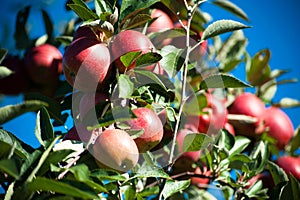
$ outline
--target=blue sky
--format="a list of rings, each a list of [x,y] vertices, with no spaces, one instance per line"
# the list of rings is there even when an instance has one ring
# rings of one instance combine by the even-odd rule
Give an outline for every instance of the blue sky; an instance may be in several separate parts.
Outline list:
[[[300,19],[300,4],[297,0],[277,1],[266,0],[262,1],[255,0],[249,1],[240,1],[234,0],[233,2],[242,8],[248,15],[250,19],[249,23],[237,18],[231,14],[216,7],[207,2],[203,4],[203,10],[209,12],[212,16],[214,21],[221,18],[238,20],[254,27],[246,30],[245,34],[249,39],[249,43],[247,49],[252,56],[258,51],[264,48],[269,48],[272,53],[270,64],[271,68],[286,69],[291,71],[282,78],[296,78],[300,81],[300,72],[299,68],[298,55],[300,44],[299,34],[300,30],[298,19]],[[63,1],[56,0],[47,0],[41,1],[35,0],[30,2],[34,7],[31,14],[29,27],[33,36],[38,36],[44,34],[44,28],[40,26],[41,18],[39,8],[43,8],[49,11],[52,21],[56,23],[55,31],[57,33],[61,32],[62,25],[66,23],[72,16],[74,16],[72,12],[64,13],[64,8]],[[13,49],[14,45],[13,40],[14,22],[16,13],[25,3],[20,0],[1,2],[0,12],[2,13],[0,24],[0,43],[2,48]],[[14,133],[24,141],[34,146],[39,146],[34,135],[35,117],[35,113],[27,113],[4,125],[4,128]],[[295,83],[279,86],[274,100],[278,101],[283,97],[288,97],[300,100],[300,83]],[[300,124],[300,108],[283,109],[291,118],[295,128]],[[14,104],[22,101],[22,95],[15,97],[7,97],[0,100],[0,106],[8,104]],[[245,79],[244,69],[240,68],[234,72],[238,78]]]

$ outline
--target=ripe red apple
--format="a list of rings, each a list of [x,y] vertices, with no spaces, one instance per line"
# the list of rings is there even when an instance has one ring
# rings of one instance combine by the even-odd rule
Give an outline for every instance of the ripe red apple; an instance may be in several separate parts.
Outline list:
[[[152,149],[154,147],[162,140],[163,134],[163,127],[162,123],[160,119],[154,111],[148,108],[141,107],[139,108],[133,109],[133,113],[137,118],[132,119],[128,121],[127,122],[131,129],[139,130],[143,130],[143,134],[139,137],[134,140],[136,143],[140,152],[143,153],[147,151]]]
[[[140,52],[141,50],[142,54],[143,54],[151,52],[155,52],[156,50],[154,46],[148,37],[142,33],[134,30],[124,30],[118,34],[112,39],[111,46],[112,57],[114,62],[120,73],[124,73],[124,72],[129,70],[135,68],[136,64],[135,60],[134,62],[126,68],[122,62],[121,63],[120,57],[125,54],[131,52]],[[150,65],[145,67],[144,69],[151,71],[155,70],[156,64],[152,64]]]
[[[106,92],[98,92],[94,93],[85,93],[81,98],[79,106],[80,118],[82,120],[83,120],[87,113],[97,105],[97,104],[105,102],[109,100],[109,94]]]
[[[243,135],[251,137],[255,137],[256,134],[262,134],[265,128],[263,124],[263,116],[266,112],[265,106],[261,99],[260,99],[255,95],[251,93],[243,93],[239,95],[238,95],[233,102],[228,108],[229,115],[230,114],[244,115],[252,117],[257,120],[254,124],[248,123],[241,123],[238,121],[234,120],[230,120],[230,123],[234,126],[236,134],[239,135]]]
[[[156,18],[150,25],[148,29],[149,32],[157,32],[169,29],[172,29],[174,26],[172,21],[170,17],[163,11],[159,9],[153,9],[151,13],[151,18]]]
[[[191,115],[187,116],[187,122],[193,124],[197,127],[199,132],[209,134],[209,135],[218,133],[220,129],[222,129],[227,121],[227,110],[225,105],[223,101],[214,96],[208,93],[207,98],[207,106],[202,110],[203,112],[201,115],[197,116]]]
[[[208,185],[210,181],[210,179],[208,178],[192,177],[191,178],[191,184],[192,184],[198,187],[199,188],[207,188],[202,186],[207,185]],[[200,168],[201,167],[196,167],[194,173],[197,174],[202,175],[209,176],[213,173],[205,166],[204,166],[202,171]]]
[[[80,26],[82,27],[78,27],[75,32],[73,36],[73,41],[74,41],[77,39],[85,37],[84,38],[94,39],[98,39],[97,37],[103,34],[101,33],[103,32],[99,32],[95,33],[90,27],[86,26]],[[97,35],[98,34],[100,35]]]
[[[231,134],[234,136],[235,135],[235,131],[233,126],[229,123],[227,123],[229,122],[225,123],[224,128],[225,129]]]
[[[24,92],[28,90],[30,86],[30,83],[28,75],[26,70],[25,67],[24,61],[22,60],[17,56],[8,55],[2,62],[0,66],[4,66],[13,71],[13,74],[10,75],[1,79],[0,80],[0,93],[8,95],[16,95],[20,93]]]
[[[81,141],[87,143],[89,142],[92,135],[92,132],[87,130],[85,125],[81,124],[76,124],[76,126],[73,126],[64,136],[63,140],[70,140]]]
[[[112,73],[110,66],[110,53],[107,47],[104,43],[101,43],[97,40],[92,39],[84,37],[82,37],[72,42],[66,49],[63,58],[63,68],[66,79],[70,85],[79,90],[89,92],[94,92],[98,89],[99,90],[108,90],[107,81]]]
[[[137,164],[139,157],[139,152],[137,147],[134,141],[128,133],[122,130],[118,129],[109,129],[111,130],[106,130],[101,133],[96,140],[92,147],[92,151],[93,155],[97,160],[100,167],[105,166],[118,171],[125,172],[133,168]]]
[[[286,113],[285,113],[279,108],[271,106],[272,107],[267,108],[265,114],[264,112],[263,118],[265,122],[265,126],[268,127],[268,135],[277,140],[277,146],[279,149],[283,149],[294,135],[294,128],[292,123],[290,119]]]
[[[59,76],[62,72],[62,55],[61,53],[56,47],[49,44],[43,44],[38,46],[34,47],[28,51],[25,57],[25,65],[29,76],[32,81],[37,84],[44,85],[50,85],[55,82],[55,83],[59,80]]]
[[[300,180],[300,156],[296,157],[288,156],[281,156],[283,157],[279,157],[277,161],[278,166],[282,168],[287,174],[288,176],[291,172],[296,179]]]
[[[191,130],[191,129],[183,128],[185,129],[181,129],[178,133],[176,139],[178,146],[178,152],[180,156],[181,157],[185,157],[189,159],[193,162],[197,161],[199,159],[201,152],[202,151],[184,152],[183,151],[183,142],[186,135],[193,133],[195,133],[196,132]]]

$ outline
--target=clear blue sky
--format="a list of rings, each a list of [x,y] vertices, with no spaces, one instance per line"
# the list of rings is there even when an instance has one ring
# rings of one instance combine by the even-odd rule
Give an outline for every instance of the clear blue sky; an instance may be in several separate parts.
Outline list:
[[[300,2],[295,0],[279,1],[273,1],[269,0],[261,1],[257,0],[247,1],[240,1],[234,0],[233,2],[240,6],[248,15],[251,21],[250,23],[245,22],[235,17],[227,12],[217,8],[209,3],[204,3],[203,10],[209,12],[215,20],[224,18],[229,19],[234,19],[253,26],[253,28],[245,30],[245,34],[249,39],[248,50],[251,55],[264,48],[270,48],[272,55],[270,64],[272,69],[278,68],[292,70],[283,78],[296,78],[300,80],[299,59],[298,55],[300,44],[299,34],[300,30],[298,19],[300,19]],[[45,0],[43,1],[33,0],[31,4],[35,5],[30,20],[30,28],[34,34],[33,36],[44,34],[44,29],[40,26],[41,18],[39,8],[43,7],[50,12],[50,16],[57,26],[55,28],[56,33],[59,33],[64,24],[73,16],[72,12],[68,13],[64,12],[64,1],[58,0]],[[0,10],[1,14],[0,29],[0,43],[2,48],[14,49],[13,36],[15,15],[18,9],[24,5],[24,1],[20,0],[6,1],[1,4]],[[34,146],[39,146],[34,135],[35,117],[35,113],[28,113],[4,125],[4,128],[14,133],[24,141]],[[290,97],[300,100],[300,83],[279,86],[275,101],[279,101],[283,97]],[[291,118],[295,128],[300,124],[300,108],[286,109],[284,110]],[[16,97],[8,97],[0,100],[0,106],[17,103],[22,101],[22,96]],[[243,79],[245,76],[242,69],[236,71],[237,77]]]

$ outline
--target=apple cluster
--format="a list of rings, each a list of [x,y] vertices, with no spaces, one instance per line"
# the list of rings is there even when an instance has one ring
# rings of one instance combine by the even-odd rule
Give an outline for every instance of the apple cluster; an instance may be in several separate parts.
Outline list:
[[[59,83],[59,77],[62,72],[62,54],[57,47],[47,43],[43,44],[29,48],[25,53],[24,57],[13,55],[9,55],[5,58],[1,64],[11,70],[13,72],[11,74],[5,77],[0,80],[0,93],[8,95],[16,95],[21,93],[36,92],[51,97],[53,97],[58,87]]]

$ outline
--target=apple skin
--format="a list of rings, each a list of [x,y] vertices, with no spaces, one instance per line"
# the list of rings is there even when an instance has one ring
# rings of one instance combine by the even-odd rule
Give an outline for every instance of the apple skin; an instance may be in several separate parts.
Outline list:
[[[207,188],[202,186],[204,185],[208,185],[210,181],[210,179],[208,178],[192,177],[191,178],[191,184],[192,184],[198,187],[199,188]],[[208,170],[206,166],[203,166],[203,171],[199,168],[201,167],[196,167],[194,173],[197,174],[202,175],[209,176],[213,173],[209,170]]]
[[[95,107],[95,105],[99,104],[100,103],[107,102],[109,99],[109,94],[106,92],[98,92],[96,93],[86,93],[82,96],[79,104],[80,120],[82,121],[88,112]]]
[[[30,49],[27,53],[24,59],[25,59],[25,65],[29,76],[32,81],[37,84],[44,85],[50,85],[54,82],[56,82],[59,80],[59,76],[62,72],[62,55],[61,53],[56,47],[49,44],[43,44],[38,46],[37,46]]]
[[[154,111],[148,108],[141,107],[139,108],[133,109],[133,113],[137,118],[132,119],[126,122],[131,127],[131,129],[139,130],[143,130],[144,131],[142,135],[134,140],[136,143],[140,153],[144,153],[149,150],[150,150],[154,147],[162,140],[164,131],[162,123],[160,119]]]
[[[76,124],[76,126],[74,126],[64,135],[63,140],[70,140],[81,141],[87,143],[89,142],[92,135],[92,132],[87,130],[85,125],[81,124]]]
[[[66,79],[71,86],[81,91],[90,92],[94,92],[97,90],[107,90],[110,88],[106,85],[109,83],[110,76],[113,72],[110,68],[110,53],[107,47],[104,43],[100,43],[98,40],[90,39],[85,37],[81,37],[70,44],[66,49],[63,58],[63,69]]]
[[[120,58],[123,55],[130,52],[137,52],[141,51],[142,53],[143,54],[156,51],[155,47],[148,37],[142,33],[134,30],[124,30],[115,36],[112,40],[110,45],[111,49],[112,55],[113,60],[120,73],[124,73],[124,72],[134,68],[136,67],[135,61],[129,66],[126,68],[121,61]],[[152,71],[156,68],[156,64],[153,64],[145,67],[143,68],[150,71]]]
[[[244,115],[256,118],[257,120],[258,121],[253,124],[243,124],[238,122],[232,121],[230,121],[232,125],[233,125],[235,129],[235,133],[238,135],[242,135],[247,136],[252,138],[264,132],[265,128],[263,124],[263,116],[266,112],[266,109],[264,103],[255,95],[251,93],[246,92],[241,94],[237,96],[233,102],[228,108],[228,113],[231,114],[237,114]]]
[[[28,90],[30,86],[30,81],[26,70],[25,67],[24,61],[17,56],[9,55],[2,61],[1,66],[4,66],[13,71],[14,73],[2,79],[0,79],[0,92],[1,94],[12,95],[17,95]]]
[[[224,130],[225,129],[231,134],[234,136],[235,136],[235,132],[234,128],[230,123],[226,122],[224,126]]]
[[[76,39],[82,38],[97,39],[97,35],[96,34],[102,35],[102,32],[96,33],[94,33],[92,29],[90,27],[84,26],[80,26],[82,27],[78,27],[75,32],[73,36],[73,41],[78,40]]]
[[[285,113],[279,108],[271,106],[271,107],[267,108],[265,114],[264,112],[263,118],[265,122],[265,126],[268,127],[268,135],[273,138],[277,140],[277,144],[276,144],[279,149],[284,149],[287,144],[288,144],[290,140],[294,135],[294,128],[292,123],[290,119],[286,113]]]
[[[186,135],[193,133],[195,133],[195,131],[190,130],[192,129],[183,128],[185,129],[181,129],[178,133],[176,139],[178,146],[178,152],[180,156],[181,157],[185,157],[189,159],[193,162],[197,161],[199,159],[201,152],[202,151],[185,152],[184,153],[182,148],[183,146],[183,142]]]
[[[274,181],[270,173],[268,172],[265,172],[261,173],[255,176],[248,180],[248,185],[244,188],[248,189],[254,184],[258,181],[261,180],[263,184],[263,188],[265,188],[272,189],[275,185]],[[243,178],[242,176],[241,178]]]
[[[139,152],[137,147],[134,141],[127,132],[119,129],[107,129],[101,133],[95,141],[92,147],[92,152],[97,161],[97,164],[101,167],[106,166],[111,169],[122,172],[125,172],[133,168],[137,164],[139,157]]]
[[[279,157],[276,162],[278,166],[282,168],[287,174],[288,176],[291,172],[296,179],[300,180],[300,156],[296,157],[288,156],[281,156],[283,157]]]
[[[157,32],[165,30],[174,28],[174,27],[173,23],[170,17],[163,11],[159,9],[153,9],[151,13],[151,18],[156,18],[150,25],[148,29],[149,32]]]
[[[209,112],[208,113],[204,113],[198,116],[191,115],[187,116],[187,122],[195,125],[200,133],[210,134],[208,135],[216,134],[218,133],[220,129],[222,129],[227,121],[227,110],[225,105],[223,101],[214,96],[210,94],[206,94],[207,102],[207,106],[201,111],[205,112]]]

